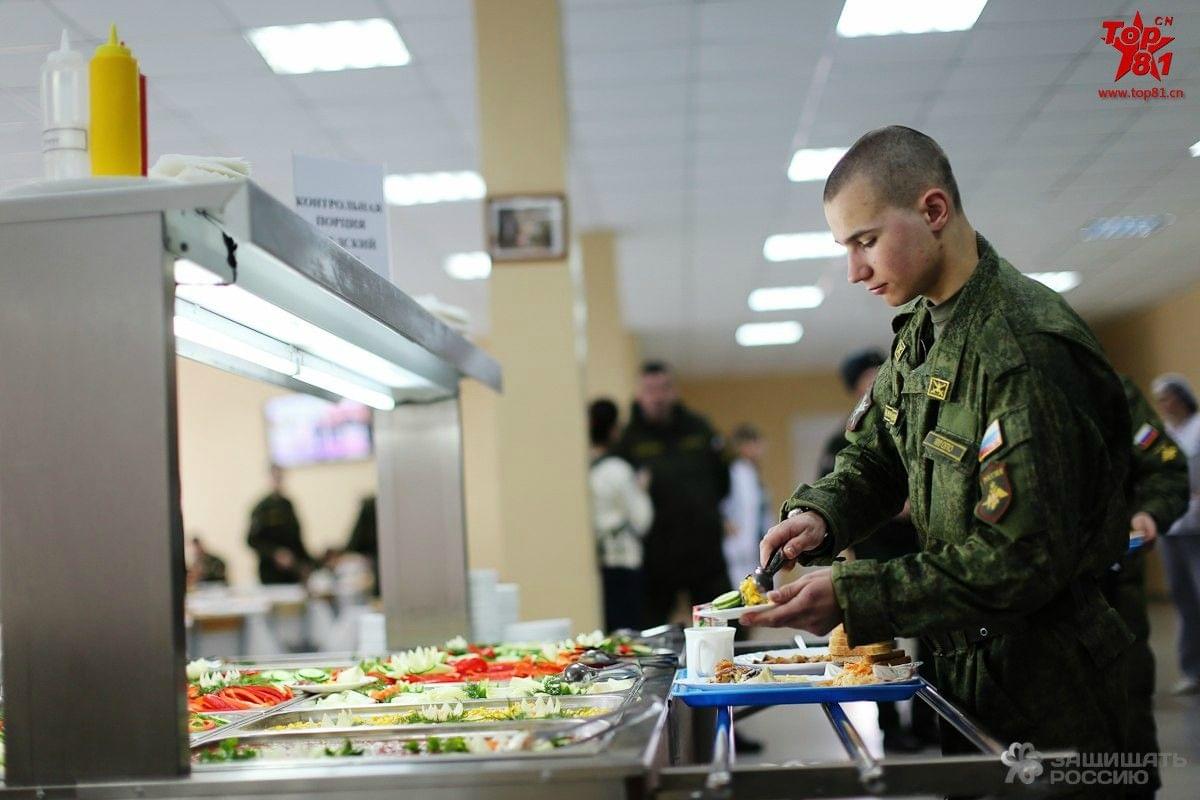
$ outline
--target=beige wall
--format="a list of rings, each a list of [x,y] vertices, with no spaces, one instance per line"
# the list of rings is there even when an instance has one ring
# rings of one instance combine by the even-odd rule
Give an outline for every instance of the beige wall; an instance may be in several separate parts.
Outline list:
[[[727,436],[738,423],[748,422],[760,430],[768,446],[763,465],[763,481],[773,502],[780,502],[791,494],[800,477],[807,480],[812,476],[794,476],[791,425],[796,416],[848,414],[854,403],[846,394],[836,373],[806,373],[760,377],[687,379],[680,380],[681,396],[687,405],[708,417],[721,433]]]
[[[268,398],[287,393],[284,389],[239,377],[184,359],[177,359],[179,432],[179,449],[184,527],[188,535],[200,535],[209,549],[226,560],[232,583],[257,583],[257,558],[245,543],[250,509],[269,490],[264,404]],[[318,556],[328,547],[343,545],[348,538],[362,497],[375,492],[376,476],[374,459],[358,462],[301,467],[286,471],[285,489],[295,505],[301,524],[304,543],[311,555]]]

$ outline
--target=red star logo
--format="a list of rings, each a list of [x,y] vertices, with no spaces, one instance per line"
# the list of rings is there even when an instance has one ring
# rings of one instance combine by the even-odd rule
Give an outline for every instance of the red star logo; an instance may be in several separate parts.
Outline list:
[[[1121,53],[1121,59],[1113,81],[1119,80],[1133,69],[1136,58],[1140,52],[1148,53],[1144,60],[1148,67],[1148,74],[1161,81],[1158,65],[1153,57],[1156,52],[1174,40],[1171,36],[1162,37],[1157,26],[1147,28],[1144,24],[1139,11],[1135,13],[1132,24],[1112,31],[1110,44]]]

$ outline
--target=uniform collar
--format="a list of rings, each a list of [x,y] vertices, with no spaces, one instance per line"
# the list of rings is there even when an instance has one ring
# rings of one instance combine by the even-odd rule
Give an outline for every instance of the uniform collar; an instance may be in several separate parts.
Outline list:
[[[999,260],[995,251],[983,236],[975,233],[979,260],[971,275],[960,291],[952,314],[930,353],[930,376],[927,392],[932,398],[944,393],[944,400],[952,397],[956,388],[958,369],[965,344],[970,332],[976,327],[987,307],[985,301],[992,290],[998,270]]]

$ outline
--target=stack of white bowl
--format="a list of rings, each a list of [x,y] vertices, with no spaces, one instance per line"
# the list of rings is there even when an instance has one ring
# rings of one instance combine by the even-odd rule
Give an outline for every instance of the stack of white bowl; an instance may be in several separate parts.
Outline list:
[[[518,621],[520,617],[519,611],[520,599],[519,586],[514,583],[500,583],[495,586],[495,598],[496,612],[501,638],[506,641],[510,641],[505,633],[508,626]]]
[[[498,574],[496,570],[488,569],[474,569],[469,571],[468,581],[471,625],[470,640],[476,643],[493,643],[502,640],[503,628],[497,604],[497,590]]]
[[[508,625],[504,631],[504,641],[529,643],[536,642],[552,642],[556,643],[572,637],[572,627],[570,618],[557,618],[516,622]]]

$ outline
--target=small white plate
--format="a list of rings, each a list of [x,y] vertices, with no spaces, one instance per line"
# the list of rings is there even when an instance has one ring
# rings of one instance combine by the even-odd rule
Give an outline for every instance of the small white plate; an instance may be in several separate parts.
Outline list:
[[[750,667],[769,667],[773,674],[795,674],[824,675],[826,661],[790,664],[763,664],[758,661],[766,656],[787,657],[798,655],[816,656],[825,655],[829,652],[827,647],[811,647],[804,651],[797,648],[748,653],[735,656],[733,660],[736,665]]]
[[[774,603],[767,603],[750,606],[741,606],[728,609],[716,609],[710,608],[702,610],[696,612],[697,615],[710,618],[728,620],[737,619],[748,613],[762,611],[774,607]]]
[[[328,683],[316,684],[302,683],[289,685],[292,690],[310,694],[330,694],[345,691],[356,690],[378,682],[376,678],[371,678],[351,683]]]
[[[751,689],[766,689],[788,687],[794,688],[807,686],[822,680],[824,676],[803,676],[791,675],[788,680],[765,683],[752,682],[735,684],[731,683],[714,683],[711,678],[677,678],[675,682],[679,685],[706,691],[716,691],[740,688]]]

